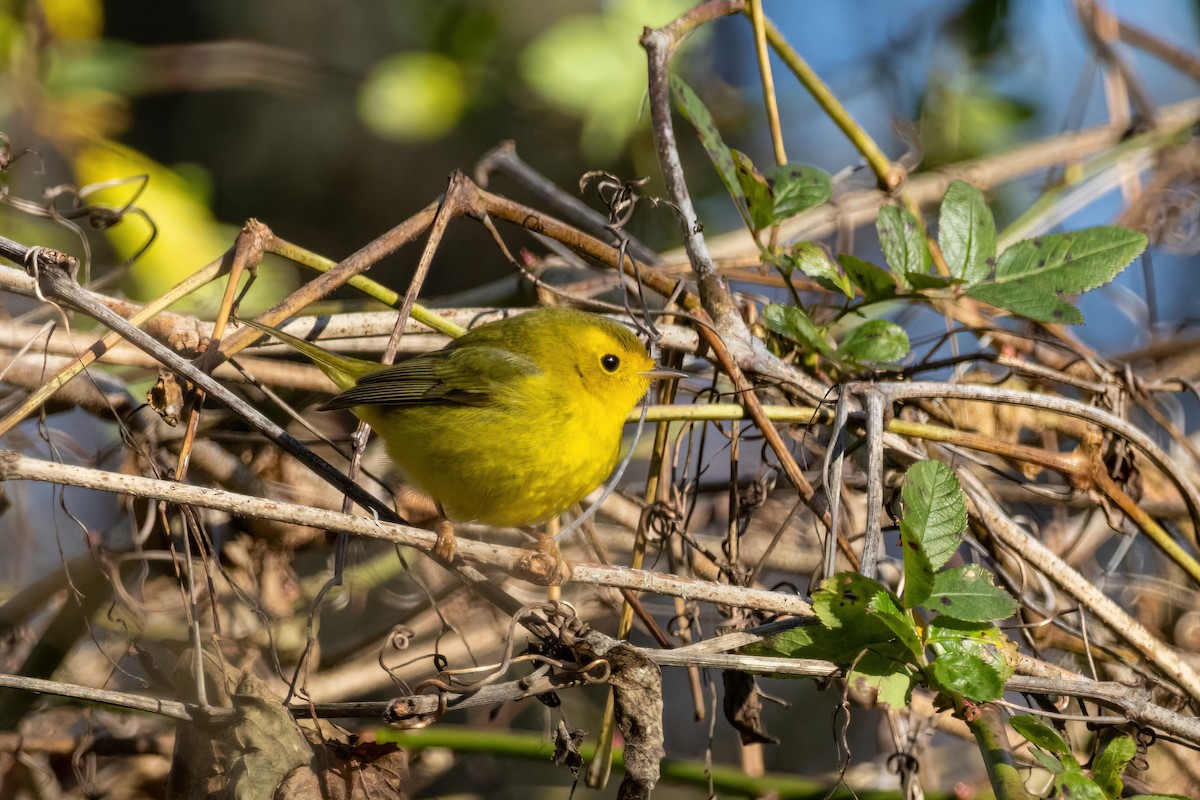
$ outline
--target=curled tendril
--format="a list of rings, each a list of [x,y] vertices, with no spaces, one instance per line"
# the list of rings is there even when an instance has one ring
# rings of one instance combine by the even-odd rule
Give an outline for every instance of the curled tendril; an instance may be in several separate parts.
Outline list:
[[[653,542],[662,542],[679,530],[679,517],[674,507],[662,501],[657,501],[645,509],[643,513],[643,528],[646,532],[647,540]]]
[[[1129,768],[1143,773],[1149,769],[1148,752],[1150,747],[1156,743],[1158,737],[1156,732],[1152,729],[1147,727],[1139,727],[1134,736],[1137,745],[1135,757],[1129,763]]]
[[[637,203],[643,197],[638,190],[649,181],[648,177],[632,180],[623,180],[613,174],[602,171],[589,171],[580,178],[579,189],[581,195],[594,180],[597,195],[607,210],[610,226],[620,229],[624,227],[631,218]],[[650,198],[653,203],[658,201],[654,198]]]
[[[671,636],[680,637],[684,633],[693,629],[693,619],[690,611],[678,613],[672,616],[667,623],[667,631]]]
[[[396,625],[389,634],[388,640],[388,644],[394,651],[403,651],[408,649],[416,633],[406,625]]]

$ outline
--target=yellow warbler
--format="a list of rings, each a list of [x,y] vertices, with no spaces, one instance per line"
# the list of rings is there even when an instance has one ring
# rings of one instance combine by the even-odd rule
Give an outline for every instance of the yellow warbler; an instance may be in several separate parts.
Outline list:
[[[248,323],[279,338],[312,359],[343,391],[322,407],[326,409],[350,409],[383,437],[390,455],[407,477],[437,501],[448,517],[500,525],[521,525],[539,522],[567,509],[604,481],[618,462],[623,424],[654,378],[683,375],[673,370],[657,368],[641,341],[627,328],[609,319],[571,309],[547,307],[477,327],[441,349],[389,366],[335,354],[306,341],[256,323]]]

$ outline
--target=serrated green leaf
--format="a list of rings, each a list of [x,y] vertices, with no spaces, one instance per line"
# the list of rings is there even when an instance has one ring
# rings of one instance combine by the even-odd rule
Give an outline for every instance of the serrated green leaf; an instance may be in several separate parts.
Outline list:
[[[1065,769],[1056,777],[1055,785],[1061,796],[1068,797],[1072,800],[1107,800],[1105,794],[1099,786],[1082,772],[1076,764],[1075,769],[1071,769],[1069,764],[1064,762]]]
[[[858,258],[849,254],[839,254],[837,258],[850,281],[862,290],[866,302],[876,302],[894,297],[896,293],[896,285],[895,280],[890,273],[871,263]]]
[[[903,597],[905,605],[910,608],[916,608],[924,603],[932,591],[934,583],[934,569],[929,560],[928,555],[922,547],[918,536],[907,521],[902,519],[900,523],[901,545],[903,556],[904,580],[905,578]]]
[[[1021,715],[1012,717],[1009,721],[1010,726],[1019,734],[1035,746],[1074,762],[1074,758],[1069,747],[1066,742],[1056,730],[1041,720],[1031,715]]]
[[[853,662],[853,667],[848,671],[846,679],[849,685],[859,692],[870,690],[875,691],[877,704],[895,709],[902,708],[908,705],[916,680],[916,672],[901,659],[894,658],[895,653],[871,651],[863,654]]]
[[[832,195],[832,178],[827,172],[808,165],[788,163],[766,169],[763,174],[771,188],[773,198],[772,217],[771,224],[777,224],[828,201]]]
[[[1122,735],[1111,740],[1094,762],[1091,771],[1093,779],[1110,800],[1116,800],[1121,797],[1123,789],[1122,775],[1126,767],[1136,754],[1137,746],[1133,738],[1127,735]]]
[[[766,637],[760,644],[747,646],[742,652],[761,655],[774,654],[786,657],[824,657],[822,656],[807,656],[814,646],[814,633],[824,629],[819,624],[796,627],[770,637]]]
[[[1050,234],[1019,242],[1008,248],[1000,257],[994,280],[968,287],[967,294],[971,297],[1037,321],[1070,324],[1083,323],[1082,314],[1062,296],[1085,292],[1108,283],[1142,253],[1148,243],[1145,235],[1119,227],[1104,226],[1067,233]]]
[[[992,666],[1006,681],[1013,673],[1012,658],[1017,652],[1017,646],[994,625],[965,622],[938,616],[926,626],[925,643],[933,653],[938,654],[957,649],[973,654]]]
[[[799,164],[776,165],[760,172],[749,156],[732,148],[731,153],[738,181],[746,202],[752,229],[755,233],[784,221],[806,210],[829,200],[832,193],[832,181],[829,174],[815,167]]]
[[[1196,800],[1183,795],[1169,794],[1138,794],[1125,799],[1128,800]]]
[[[908,276],[911,272],[920,275],[928,272],[930,256],[926,240],[918,220],[906,209],[896,206],[886,205],[881,207],[876,223],[881,249],[887,263],[896,277],[901,288],[908,289]]]
[[[938,573],[935,577],[932,592],[925,603],[926,607],[948,617],[969,622],[988,622],[1004,619],[1014,614],[1018,606],[1017,601],[1004,589],[993,585],[990,574],[980,566],[972,564],[953,568]]]
[[[896,637],[899,643],[903,645],[912,661],[917,662],[921,660],[924,654],[924,648],[913,617],[901,608],[892,594],[886,591],[877,593],[871,601],[869,609]]]
[[[980,190],[965,181],[955,180],[948,188],[943,198],[939,216],[938,241],[951,276],[973,283],[987,278],[994,263],[996,244],[996,232],[994,218]]]
[[[735,149],[730,149],[739,186],[745,199],[750,218],[752,231],[756,233],[770,226],[773,219],[774,200],[771,188],[766,178],[757,168],[747,155]]]
[[[916,290],[933,289],[944,289],[961,281],[943,276],[931,274],[912,272],[907,272],[906,278],[911,288]]]
[[[768,303],[763,309],[762,318],[768,329],[797,343],[808,350],[817,352],[825,356],[831,355],[833,351],[826,339],[802,310],[796,307]]]
[[[908,353],[910,345],[906,332],[896,324],[884,319],[873,319],[860,324],[849,332],[838,347],[837,355],[841,359],[862,363],[874,362],[879,363],[888,363],[898,361]]]
[[[753,229],[746,201],[730,149],[724,142],[714,120],[707,108],[691,88],[677,75],[671,74],[670,79],[670,88],[676,107],[695,129],[704,148],[748,228]]]
[[[789,658],[808,658],[829,661],[844,667],[850,664],[864,649],[861,642],[854,642],[847,638],[818,625],[786,632],[773,637],[765,643],[767,650],[758,654],[779,656]]]
[[[839,290],[848,297],[852,297],[854,293],[853,288],[847,276],[842,273],[833,262],[825,248],[815,242],[798,242],[784,259],[787,266],[799,270],[826,288]]]
[[[1063,772],[1064,767],[1061,760],[1039,749],[1030,750],[1032,756],[1047,770],[1056,776]]]
[[[949,639],[971,639],[994,646],[1003,646],[1010,641],[993,622],[969,622],[942,616],[938,616],[929,621],[926,627],[927,633],[927,638],[937,636]]]
[[[993,666],[977,656],[963,650],[948,650],[933,659],[926,672],[937,689],[945,693],[965,697],[977,702],[985,702],[999,698],[1003,694],[1004,681],[1000,674]]]
[[[967,524],[967,513],[965,497],[953,472],[940,462],[928,460],[913,465],[907,472],[902,492],[904,508],[903,522],[907,524],[920,548],[924,551],[933,569],[937,569],[944,565],[957,549]]]
[[[813,595],[813,609],[822,624],[793,629],[770,638],[768,644],[772,650],[786,657],[822,658],[847,667],[867,651],[889,654],[892,660],[901,661],[904,650],[889,627],[875,614],[870,612],[870,601],[885,588],[878,582],[855,573],[841,573],[825,580]]]
[[[886,587],[875,580],[854,572],[842,572],[824,580],[812,597],[813,611],[826,627],[832,629],[848,628],[864,620],[877,621],[871,613],[871,602],[879,592],[887,592]],[[881,642],[891,637],[882,637]]]

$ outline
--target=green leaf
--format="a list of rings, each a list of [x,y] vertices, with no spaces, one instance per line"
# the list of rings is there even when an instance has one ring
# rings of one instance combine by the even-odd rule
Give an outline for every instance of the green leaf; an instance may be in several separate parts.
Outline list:
[[[869,609],[882,623],[888,627],[907,651],[912,661],[918,662],[923,658],[924,650],[913,616],[900,607],[895,597],[887,591],[877,593],[871,601]]]
[[[858,574],[847,572],[827,578],[813,594],[813,609],[822,624],[794,629],[770,638],[767,643],[771,649],[786,657],[822,658],[846,667],[868,650],[894,654],[893,660],[901,660],[904,648],[894,641],[896,637],[891,630],[871,609],[871,602],[878,593],[887,591],[879,582]]]
[[[730,149],[736,171],[737,179],[745,200],[750,218],[752,231],[756,233],[770,226],[773,219],[774,200],[771,188],[767,180],[759,171],[747,155],[735,149]]]
[[[879,652],[872,651],[863,654],[853,662],[853,667],[848,671],[846,679],[848,684],[859,692],[870,690],[875,691],[877,704],[896,709],[902,708],[908,705],[917,677],[915,670],[901,659],[894,657],[899,653]]]
[[[681,78],[673,74],[670,78],[671,93],[677,109],[691,124],[696,131],[705,150],[748,227],[753,229],[745,197],[731,151],[724,142],[710,113],[696,94]]]
[[[925,603],[926,607],[948,617],[969,622],[987,622],[1004,619],[1015,613],[1018,603],[1005,589],[993,585],[990,574],[980,566],[971,564],[950,569],[938,573],[935,578],[932,592]]]
[[[798,242],[789,253],[783,258],[788,267],[798,269],[827,289],[842,291],[847,297],[853,297],[854,293],[853,287],[846,275],[839,271],[824,247],[814,242]]]
[[[1168,794],[1138,794],[1125,799],[1128,800],[1195,800],[1191,798],[1182,795]]]
[[[1032,756],[1047,770],[1051,773],[1056,776],[1060,774],[1065,770],[1061,760],[1039,749],[1034,749],[1030,751]]]
[[[795,342],[810,351],[814,351],[826,356],[832,355],[832,349],[824,336],[800,308],[775,304],[768,304],[763,308],[762,317],[764,323],[771,331]]]
[[[910,273],[923,274],[928,272],[930,261],[930,255],[923,231],[918,221],[907,209],[890,205],[881,206],[876,225],[882,251],[886,261],[902,288],[908,288],[906,276]]]
[[[925,633],[925,642],[935,656],[953,650],[961,650],[975,655],[990,665],[1006,680],[1013,674],[1012,658],[1017,652],[1017,646],[995,626],[970,623],[939,616],[928,624]]]
[[[935,686],[944,693],[962,696],[977,702],[985,702],[999,698],[1003,694],[1004,681],[1000,674],[993,666],[977,656],[963,650],[949,650],[933,659],[926,672]]]
[[[916,608],[926,601],[932,591],[934,583],[934,570],[927,553],[921,545],[919,537],[905,518],[900,523],[901,542],[905,583],[904,584],[904,602],[907,607]]]
[[[1123,789],[1122,775],[1126,767],[1136,754],[1137,746],[1133,738],[1127,735],[1122,735],[1111,740],[1103,751],[1095,760],[1091,771],[1093,779],[1110,800],[1116,800],[1121,797]]]
[[[940,462],[928,460],[913,465],[907,472],[902,492],[904,508],[903,523],[907,524],[915,540],[927,556],[932,568],[937,569],[944,565],[958,548],[961,536],[967,525],[967,512],[965,498],[954,473]]]
[[[996,232],[994,218],[980,190],[965,181],[955,180],[946,191],[941,205],[938,230],[938,241],[944,258],[952,276],[973,283],[987,278],[994,263],[996,244]]]
[[[827,629],[850,629],[866,620],[884,627],[871,612],[871,603],[878,593],[888,591],[882,584],[875,580],[854,572],[843,572],[824,580],[812,597],[813,610]],[[891,635],[882,637],[878,641],[886,641]]]
[[[873,319],[865,322],[851,330],[839,346],[837,353],[838,357],[860,363],[877,362],[888,363],[897,361],[905,356],[909,350],[909,342],[906,332],[896,324],[883,319]]]
[[[896,293],[896,282],[890,273],[871,263],[848,254],[839,254],[837,258],[849,280],[863,291],[864,299],[869,303],[887,299],[894,297]]]
[[[1057,776],[1055,783],[1056,788],[1061,796],[1071,798],[1071,800],[1108,800],[1102,789],[1091,779],[1085,775],[1077,765],[1072,769],[1069,764],[1064,763],[1065,770]]]
[[[820,204],[827,202],[832,197],[832,179],[828,172],[806,165],[789,163],[767,169],[763,174],[771,188],[773,198],[772,219],[771,224],[782,222]]]
[[[833,659],[823,655],[811,655],[819,647],[815,641],[814,634],[819,634],[825,630],[820,624],[811,624],[790,629],[779,634],[764,638],[762,642],[749,645],[742,649],[741,652],[754,655],[776,655],[795,658],[808,657]]]
[[[1074,762],[1074,758],[1070,748],[1062,737],[1055,729],[1033,715],[1020,715],[1010,718],[1009,723],[1013,730],[1038,747]]]
[[[1084,322],[1082,314],[1061,296],[1089,291],[1109,282],[1143,252],[1147,244],[1146,235],[1114,226],[1103,226],[1069,233],[1050,234],[1019,242],[1008,248],[1000,257],[994,280],[968,287],[967,294],[971,297],[1037,321],[1076,324]]]
[[[863,640],[858,640],[839,634],[819,625],[815,625],[791,630],[773,637],[764,642],[764,649],[751,654],[776,655],[788,658],[806,658],[826,660],[845,667],[852,663],[863,651],[867,645]],[[878,640],[866,638],[873,642]]]
[[[758,170],[748,155],[736,150],[730,150],[733,160],[739,185],[745,197],[753,230],[755,233],[790,218],[830,199],[832,192],[832,180],[828,173],[808,165],[792,164],[771,167],[764,172]]]
[[[918,290],[929,289],[944,289],[951,285],[962,282],[955,279],[937,275],[909,271],[905,276],[911,288]]]

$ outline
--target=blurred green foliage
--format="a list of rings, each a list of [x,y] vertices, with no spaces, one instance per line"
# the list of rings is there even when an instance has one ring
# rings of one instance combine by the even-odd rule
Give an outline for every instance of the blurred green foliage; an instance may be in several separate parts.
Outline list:
[[[643,27],[666,24],[693,4],[688,0],[615,0],[602,6],[600,13],[569,16],[548,27],[523,52],[520,59],[521,76],[538,94],[558,111],[582,120],[581,147],[585,155],[600,160],[611,160],[626,143],[641,118],[639,101],[645,96],[647,73],[645,57],[637,42]],[[703,29],[697,37],[704,38]]]
[[[360,88],[358,109],[360,116],[369,129],[382,137],[398,141],[413,139],[433,139],[443,135],[459,123],[464,107],[465,93],[462,73],[456,63],[443,56],[432,53],[402,53],[388,57],[373,68]]]

